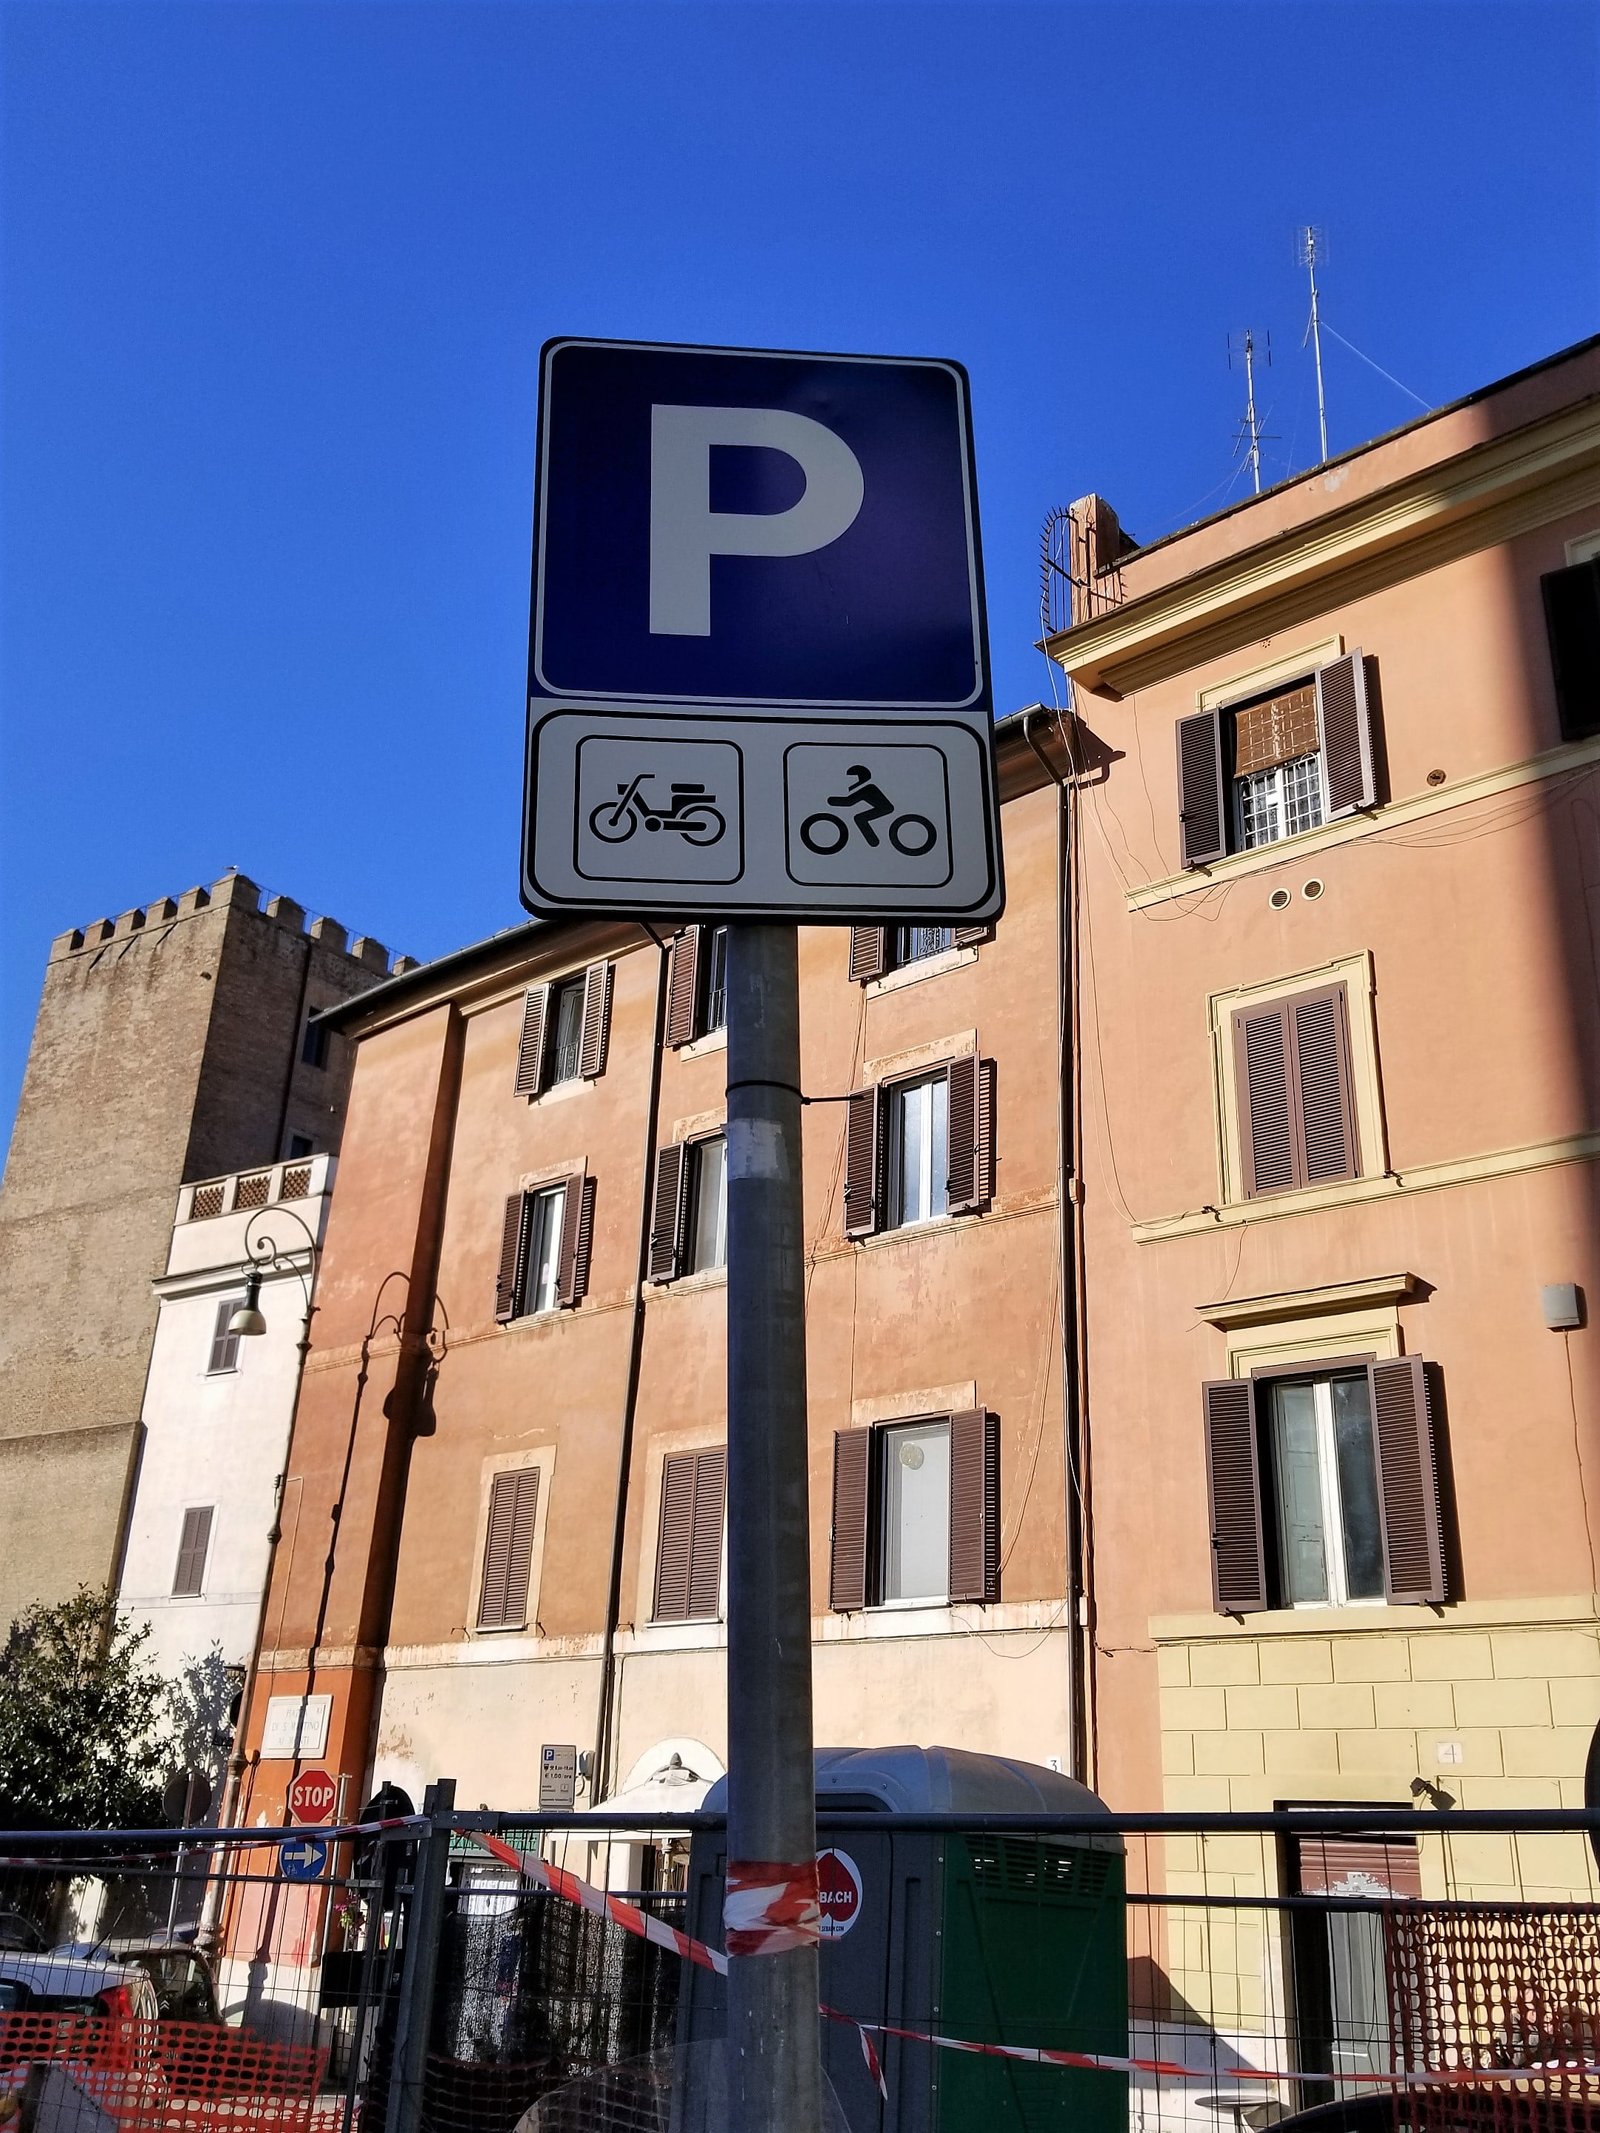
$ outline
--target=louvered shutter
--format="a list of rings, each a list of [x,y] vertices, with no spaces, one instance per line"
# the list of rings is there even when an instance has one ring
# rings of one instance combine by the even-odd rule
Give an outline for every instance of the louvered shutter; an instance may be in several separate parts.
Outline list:
[[[679,932],[671,941],[666,1042],[671,1048],[680,1048],[693,1041],[697,1034],[698,974],[701,927],[691,926]]]
[[[866,1605],[870,1474],[873,1433],[869,1428],[835,1433],[832,1513],[830,1605],[834,1611],[854,1612]]]
[[[1268,1599],[1254,1387],[1248,1380],[1211,1381],[1202,1386],[1209,1500],[1214,1608],[1221,1613],[1236,1614],[1267,1608]]]
[[[1562,738],[1569,741],[1600,734],[1600,560],[1599,556],[1542,577],[1541,582]]]
[[[998,1418],[980,1409],[950,1415],[950,1458],[949,1598],[989,1604],[999,1597],[999,1449]]]
[[[1392,1604],[1444,1602],[1448,1598],[1436,1439],[1426,1366],[1418,1357],[1370,1363],[1368,1373],[1382,1517],[1386,1596]]]
[[[519,1044],[514,1088],[517,1095],[536,1096],[542,1087],[545,1058],[545,1038],[550,989],[547,984],[529,988],[525,996],[521,1035]]]
[[[202,1591],[213,1516],[213,1506],[189,1508],[184,1511],[172,1589],[173,1597],[198,1597]]]
[[[522,1191],[508,1195],[505,1204],[500,1255],[496,1283],[495,1312],[497,1320],[504,1322],[517,1315],[522,1284],[528,1225],[530,1196]]]
[[[521,1627],[526,1622],[540,1478],[536,1467],[496,1475],[492,1481],[477,1621],[479,1628]]]
[[[996,1136],[996,1061],[982,1058],[978,1063],[977,1095],[975,1204],[980,1209],[987,1207],[994,1198],[997,1159]]]
[[[1374,749],[1365,665],[1361,651],[1356,648],[1345,657],[1318,670],[1315,677],[1318,722],[1331,819],[1374,804],[1375,794]]]
[[[677,1279],[682,1267],[685,1209],[686,1143],[673,1143],[660,1149],[657,1156],[655,1190],[649,1259],[649,1275],[652,1282],[665,1283]]]
[[[692,1455],[668,1457],[663,1464],[653,1614],[656,1621],[680,1621],[688,1618],[694,1529],[696,1458]]]
[[[720,1447],[695,1454],[695,1483],[688,1593],[688,1614],[691,1619],[715,1619],[719,1613],[726,1467],[724,1450]]]
[[[878,1227],[880,1195],[880,1101],[877,1086],[852,1093],[848,1101],[844,1228],[847,1237],[859,1237],[872,1233]]]
[[[994,1165],[994,1108],[995,1062],[966,1056],[952,1062],[948,1071],[948,1211],[954,1213],[981,1211],[993,1197]]]
[[[1288,1002],[1292,1043],[1300,1183],[1311,1184],[1355,1177],[1359,1166],[1348,1032],[1346,988],[1341,984]]]
[[[1249,1198],[1290,1189],[1299,1183],[1290,1058],[1291,1033],[1287,1003],[1278,1003],[1260,1008],[1234,1011],[1233,1022],[1236,1082],[1245,1195]]]
[[[1225,855],[1227,815],[1222,753],[1220,713],[1208,712],[1180,719],[1177,724],[1178,782],[1181,864],[1190,869],[1216,860]]]
[[[557,1269],[557,1304],[562,1307],[573,1307],[580,1303],[587,1290],[591,1262],[596,1181],[579,1171],[569,1179],[565,1188]]]
[[[597,1078],[604,1072],[608,1050],[614,970],[613,963],[607,962],[590,966],[585,975],[579,1066],[580,1077],[588,1079]]]
[[[977,946],[991,938],[993,933],[993,927],[989,925],[978,926],[956,927],[953,932],[953,943],[958,948]]]
[[[853,982],[867,982],[884,974],[887,961],[887,930],[884,926],[851,927],[850,942],[849,975]]]

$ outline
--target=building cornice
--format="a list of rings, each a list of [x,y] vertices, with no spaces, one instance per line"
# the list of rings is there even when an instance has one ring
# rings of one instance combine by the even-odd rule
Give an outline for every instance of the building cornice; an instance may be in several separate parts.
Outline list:
[[[1600,400],[1592,399],[1457,456],[1048,638],[1045,648],[1080,688],[1117,699],[1340,603],[1600,500]]]
[[[1223,1330],[1315,1316],[1376,1305],[1399,1304],[1413,1299],[1421,1286],[1417,1276],[1404,1271],[1306,1289],[1221,1299],[1196,1306],[1198,1316]]]

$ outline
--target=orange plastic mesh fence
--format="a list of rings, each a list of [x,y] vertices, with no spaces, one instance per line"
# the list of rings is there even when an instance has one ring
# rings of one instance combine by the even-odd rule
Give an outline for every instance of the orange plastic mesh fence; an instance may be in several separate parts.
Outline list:
[[[126,2133],[305,2133],[326,2065],[328,2053],[320,2047],[273,2043],[219,2024],[152,2021],[55,2012],[0,2015],[0,2094],[25,2094],[53,2066],[70,2086],[64,2103],[69,2117],[73,2091],[85,2099],[82,2115],[87,2127],[96,2123],[96,2108]]]

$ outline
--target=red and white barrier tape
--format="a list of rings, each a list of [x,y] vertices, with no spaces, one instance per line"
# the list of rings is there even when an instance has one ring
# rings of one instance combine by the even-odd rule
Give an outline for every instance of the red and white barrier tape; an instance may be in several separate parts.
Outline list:
[[[768,1862],[728,1861],[726,1873],[723,1918],[727,1954],[741,1957],[771,1954],[821,1944],[821,1922],[817,1868],[814,1859],[803,1864],[788,1865]]]
[[[855,2028],[869,2072],[886,2099],[888,2091],[873,2035],[929,2045],[941,2049],[1077,2070],[1149,2074],[1176,2080],[1247,2084],[1265,2081],[1327,2082],[1327,2071],[1264,2067],[1198,2067],[1167,2060],[975,2041],[852,2016],[824,2004],[819,2011],[828,2019]],[[498,1860],[557,1895],[717,1974],[726,1975],[729,1957],[536,1855],[523,1855],[501,1839],[476,1832],[476,1840]],[[1482,2086],[1576,2077],[1600,2080],[1600,2062],[1510,2068],[1384,2073],[1341,2072],[1340,2081],[1381,2088]],[[765,1876],[789,1874],[795,1870],[762,1866],[745,1869]],[[761,1892],[779,1884],[764,1879],[753,1886]],[[795,1938],[785,1945],[806,1945],[807,1941]],[[770,1947],[755,1952],[779,1952]]]

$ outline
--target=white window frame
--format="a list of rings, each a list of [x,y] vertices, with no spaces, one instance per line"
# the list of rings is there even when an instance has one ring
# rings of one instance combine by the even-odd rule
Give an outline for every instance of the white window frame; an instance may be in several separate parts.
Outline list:
[[[698,976],[703,994],[698,1005],[697,1037],[726,1031],[727,1020],[726,1001],[728,962],[728,926],[712,924],[706,927],[702,941],[704,967]],[[712,983],[718,957],[717,943],[720,937],[721,984]]]
[[[892,970],[906,969],[949,952],[955,947],[955,928],[951,926],[901,924],[891,927]],[[940,936],[938,945],[902,953],[902,944],[913,940],[918,936]]]
[[[528,1214],[528,1251],[518,1315],[530,1317],[558,1309],[560,1255],[566,1196],[571,1183],[557,1183],[530,1189],[529,1198],[535,1203]],[[541,1264],[540,1237],[548,1221],[547,1260]]]
[[[1353,1597],[1349,1593],[1343,1529],[1343,1505],[1339,1486],[1332,1395],[1333,1380],[1359,1376],[1358,1371],[1342,1370],[1302,1379],[1286,1378],[1268,1384],[1270,1459],[1270,1480],[1278,1539],[1277,1580],[1286,1590],[1288,1579],[1283,1539],[1286,1515],[1280,1424],[1276,1396],[1279,1389],[1295,1383],[1308,1384],[1313,1392],[1315,1436],[1323,1548],[1328,1591],[1326,1597],[1284,1601],[1291,1609],[1384,1606],[1384,1592]]]
[[[1295,757],[1231,779],[1232,837],[1231,850],[1241,852],[1259,850],[1319,828],[1327,822],[1329,810],[1324,755],[1320,749],[1311,755]],[[1285,794],[1285,774],[1298,764],[1310,762],[1316,766],[1318,821],[1288,828]],[[1274,835],[1246,841],[1244,809],[1244,789],[1248,784],[1270,792],[1274,821],[1278,826]]]
[[[951,1512],[950,1427],[949,1417],[925,1416],[884,1423],[874,1427],[874,1471],[870,1478],[869,1534],[872,1558],[871,1605],[888,1608],[949,1606],[948,1551]],[[890,1519],[890,1464],[895,1440],[915,1432],[924,1435],[936,1430],[943,1436],[946,1452],[944,1511],[941,1529],[946,1546],[946,1573],[943,1590],[928,1594],[907,1594],[890,1591],[890,1570],[894,1547]]]
[[[948,1218],[948,1138],[949,1070],[941,1070],[891,1083],[885,1093],[883,1124],[888,1134],[888,1155],[883,1229],[889,1232],[921,1227]],[[904,1155],[906,1104],[923,1090],[928,1093],[926,1128],[922,1135],[917,1178],[921,1202],[928,1212],[907,1216]],[[942,1087],[945,1093],[945,1172],[941,1177],[934,1162],[934,1125],[935,1091]]]
[[[727,1260],[727,1168],[725,1135],[719,1134],[699,1137],[687,1144],[687,1160],[689,1165],[687,1215],[685,1226],[685,1274],[725,1271]],[[712,1257],[702,1258],[699,1253],[701,1208],[707,1150],[719,1150],[719,1188]]]
[[[559,981],[552,988],[549,1005],[549,1066],[546,1087],[551,1089],[576,1083],[582,1079],[583,1031],[584,1009],[587,984],[585,973]],[[562,1071],[561,1017],[563,1007],[569,998],[577,1001],[576,1033],[572,1048],[570,1072]]]
[[[240,1368],[240,1343],[243,1336],[227,1334],[223,1329],[227,1320],[244,1307],[243,1294],[221,1300],[214,1316],[208,1346],[205,1374],[209,1377],[236,1374]],[[221,1341],[229,1360],[220,1363],[214,1360]]]

